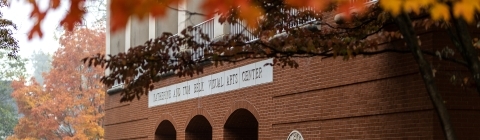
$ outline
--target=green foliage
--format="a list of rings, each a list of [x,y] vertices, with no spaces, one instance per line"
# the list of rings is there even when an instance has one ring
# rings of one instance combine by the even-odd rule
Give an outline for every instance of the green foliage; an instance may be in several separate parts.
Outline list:
[[[25,66],[27,61],[27,59],[24,59],[17,57],[17,59],[11,59],[5,50],[0,50],[0,67],[3,69],[0,69],[0,80],[13,80],[21,78],[26,76],[25,74],[26,70]]]
[[[18,116],[16,104],[14,100],[12,99],[11,94],[14,91],[10,85],[12,80],[20,79],[25,77],[25,71],[26,73],[25,65],[27,60],[19,58],[15,59],[8,58],[7,52],[4,50],[0,50],[0,67],[3,69],[0,69],[0,127],[0,138],[8,136],[13,134],[14,127],[18,122]]]
[[[13,90],[10,86],[10,82],[4,81],[0,81],[0,132],[0,139],[2,139],[2,137],[5,137],[13,134],[15,125],[18,123],[18,119],[17,110],[15,104],[15,103],[10,96]]]

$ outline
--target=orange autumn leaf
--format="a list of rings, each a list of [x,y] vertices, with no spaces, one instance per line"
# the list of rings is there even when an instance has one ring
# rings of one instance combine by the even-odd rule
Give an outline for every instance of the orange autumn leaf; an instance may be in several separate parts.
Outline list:
[[[380,0],[380,6],[386,11],[390,12],[394,17],[402,12],[409,13],[413,12],[414,13],[419,14],[421,9],[425,9],[429,11],[433,20],[446,20],[450,19],[450,9],[448,5],[441,1],[431,0]],[[458,1],[453,1],[453,5],[452,10],[454,17],[459,18],[463,18],[469,23],[473,22],[475,14],[480,11],[480,0],[456,0]]]
[[[352,15],[353,14],[349,14],[353,12],[361,13],[363,12],[365,8],[365,3],[368,1],[366,0],[357,0],[352,2],[350,1],[339,1],[339,5],[337,11],[337,12],[342,13],[346,13],[345,16],[345,20],[350,20]]]
[[[231,7],[239,7],[239,13],[237,16],[241,19],[245,20],[245,21],[249,27],[257,27],[258,23],[258,19],[263,15],[263,10],[257,7],[256,6],[253,1],[249,0],[207,0],[202,4],[201,8],[205,11],[206,11],[207,18],[211,18],[217,14],[225,14],[223,15],[230,14]]]
[[[41,25],[45,17],[51,10],[56,9],[60,6],[61,2],[61,0],[50,0],[49,3],[51,5],[44,10],[40,10],[37,1],[32,0],[28,0],[28,1],[32,6],[32,10],[30,14],[30,18],[35,20],[34,26],[30,30],[28,34],[28,38],[29,40],[36,36],[42,38],[43,34],[41,30]],[[86,12],[83,8],[83,4],[86,0],[69,0],[70,2],[70,7],[69,7],[67,15],[61,20],[60,24],[67,28],[68,30],[72,30],[74,26],[75,25],[82,22],[82,18],[83,16]]]
[[[332,0],[285,0],[285,2],[288,6],[289,5],[296,7],[312,7],[314,10],[319,11],[324,10],[322,9],[329,5],[331,1]]]
[[[258,21],[259,17],[263,15],[263,11],[261,9],[253,7],[254,6],[242,6],[244,7],[240,7],[241,11],[239,14],[240,18],[244,20],[250,28],[254,28],[258,27]]]
[[[435,3],[430,10],[431,16],[433,20],[444,20],[446,21],[450,19],[450,15],[448,5],[441,3]]]
[[[164,16],[169,5],[176,5],[180,3],[184,2],[184,0],[112,0],[110,5],[111,17],[110,26],[110,30],[113,32],[117,31],[117,30],[125,28],[129,18],[132,16],[138,17],[140,20],[146,17],[150,14],[154,17],[160,17]]]
[[[71,0],[71,4],[68,12],[64,19],[59,23],[64,26],[68,31],[72,31],[77,24],[81,24],[83,19],[82,20],[83,15],[87,12],[83,9],[83,3],[86,1],[84,0]]]
[[[125,27],[128,21],[130,16],[134,14],[133,12],[134,10],[133,8],[138,4],[137,2],[129,0],[112,0],[110,6],[111,13],[110,24],[110,30],[113,32],[117,31],[117,30]]]
[[[464,18],[467,22],[473,22],[475,14],[475,13],[480,11],[480,0],[462,0],[455,3],[454,2],[453,12],[455,17],[460,17]]]
[[[245,0],[237,0],[239,1],[231,0],[205,0],[202,4],[201,6],[202,10],[206,12],[205,15],[206,13],[207,18],[211,18],[217,14],[217,13],[226,14],[230,12],[230,9],[231,7],[236,5],[236,3],[241,3],[243,4]]]
[[[430,5],[436,2],[436,0],[403,0],[404,4],[400,6],[402,6],[404,11],[408,13],[413,12],[417,14],[419,14],[421,9]]]
[[[61,2],[61,0],[51,0],[51,7],[54,9],[58,8],[60,6]]]
[[[165,6],[162,5],[157,3],[158,4],[152,4],[152,9],[150,13],[151,13],[152,17],[161,17],[165,15],[166,14],[166,10]]]
[[[43,37],[43,34],[41,30],[40,23],[36,22],[38,23],[35,23],[31,30],[29,31],[28,35],[28,39],[32,39],[35,35],[39,36],[40,38]]]
[[[413,12],[417,14],[419,14],[421,9],[429,6],[436,2],[436,0],[380,0],[379,2],[381,7],[385,10],[389,12],[394,16],[395,16],[401,13],[401,12],[405,12],[408,13]]]
[[[32,7],[33,8],[30,14],[30,18],[35,18],[36,20],[33,27],[30,30],[28,34],[28,39],[31,39],[36,35],[40,37],[43,37],[43,34],[41,30],[41,23],[45,17],[46,16],[46,12],[41,12],[36,2],[35,1],[31,1]]]
[[[402,7],[401,7],[403,3],[402,4],[402,0],[380,0],[379,3],[382,8],[386,11],[390,12],[393,16],[399,15],[402,9]]]

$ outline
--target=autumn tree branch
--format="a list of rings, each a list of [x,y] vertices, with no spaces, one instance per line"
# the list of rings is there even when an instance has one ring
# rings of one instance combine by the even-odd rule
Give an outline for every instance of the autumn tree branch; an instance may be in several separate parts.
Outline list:
[[[462,18],[454,18],[453,20],[452,18],[453,26],[449,26],[447,29],[447,33],[448,33],[452,41],[456,47],[462,55],[463,59],[468,63],[467,67],[470,71],[474,80],[476,85],[477,91],[480,95],[480,61],[477,52],[474,47],[472,41],[469,30],[468,31],[468,26],[464,19]],[[450,14],[453,18],[454,16],[452,6],[448,6],[450,7]]]
[[[438,114],[446,139],[451,140],[455,140],[456,138],[450,119],[447,109],[441,96],[438,92],[437,87],[433,78],[433,73],[429,63],[424,59],[423,54],[420,49],[420,46],[416,37],[417,36],[411,23],[410,17],[406,14],[402,14],[395,18],[395,19],[400,31],[404,37],[405,41],[410,48],[413,55],[418,64],[421,75],[424,82],[430,98]]]

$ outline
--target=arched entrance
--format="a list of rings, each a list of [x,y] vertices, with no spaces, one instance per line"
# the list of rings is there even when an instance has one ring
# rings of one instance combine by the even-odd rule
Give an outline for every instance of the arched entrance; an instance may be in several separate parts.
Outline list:
[[[224,139],[229,140],[235,140],[239,139],[254,140],[258,139],[258,122],[254,115],[249,111],[246,109],[237,109],[229,116],[224,126]]]
[[[203,116],[201,115],[196,115],[191,119],[186,128],[186,140],[211,140],[212,138],[212,127],[208,120]]]
[[[176,140],[176,131],[173,125],[170,121],[166,120],[163,120],[159,125],[156,130],[155,135],[155,140]]]

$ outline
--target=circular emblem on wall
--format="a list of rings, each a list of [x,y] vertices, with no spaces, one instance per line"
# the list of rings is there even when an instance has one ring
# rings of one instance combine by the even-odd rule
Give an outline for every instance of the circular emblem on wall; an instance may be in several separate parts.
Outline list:
[[[293,130],[289,135],[287,139],[288,140],[304,140],[303,137],[299,131],[295,130]]]

